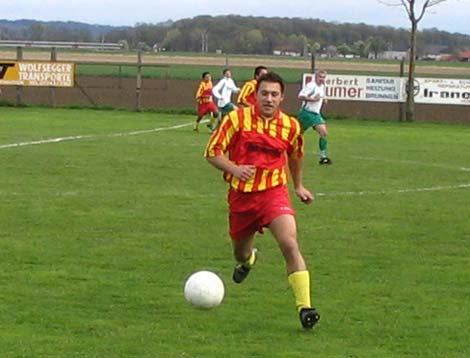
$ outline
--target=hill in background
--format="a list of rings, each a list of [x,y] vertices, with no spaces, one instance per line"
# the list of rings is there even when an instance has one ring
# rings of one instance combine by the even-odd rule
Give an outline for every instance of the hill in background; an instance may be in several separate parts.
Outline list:
[[[276,52],[303,54],[314,51],[324,53],[331,51],[342,54],[352,54],[363,57],[371,52],[376,53],[387,51],[406,51],[409,43],[409,29],[399,29],[388,26],[373,26],[364,24],[338,23],[328,22],[318,19],[283,18],[275,17],[271,18],[231,15],[225,16],[202,16],[154,24],[141,23],[134,26],[123,26],[119,27],[68,21],[53,21],[47,22],[32,20],[0,20],[0,40],[58,41],[111,42],[125,41],[131,49],[152,49],[168,51],[201,52],[216,52],[248,54],[272,54]],[[470,35],[451,33],[434,29],[427,29],[418,33],[418,48],[423,52],[455,53],[470,48]]]

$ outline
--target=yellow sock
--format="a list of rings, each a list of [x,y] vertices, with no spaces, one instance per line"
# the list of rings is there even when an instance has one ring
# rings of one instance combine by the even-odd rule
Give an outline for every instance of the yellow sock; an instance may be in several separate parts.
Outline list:
[[[251,268],[254,264],[256,261],[256,249],[254,249],[251,254],[249,258],[246,261],[242,262],[243,265],[249,268]]]
[[[288,281],[293,291],[296,303],[296,307],[299,312],[303,308],[311,308],[310,289],[310,276],[309,271],[298,271],[291,273],[288,277]]]

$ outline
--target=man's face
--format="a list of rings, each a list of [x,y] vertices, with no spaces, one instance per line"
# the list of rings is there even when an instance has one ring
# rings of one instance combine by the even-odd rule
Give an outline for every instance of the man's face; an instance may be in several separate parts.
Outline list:
[[[258,91],[256,93],[258,111],[265,117],[269,119],[273,117],[277,111],[284,97],[281,91],[281,87],[280,83],[263,81],[259,85]]]
[[[316,83],[319,85],[325,84],[326,76],[326,74],[324,73],[318,73],[315,77]]]
[[[226,71],[224,75],[226,78],[231,78],[232,74],[231,75],[231,71]]]

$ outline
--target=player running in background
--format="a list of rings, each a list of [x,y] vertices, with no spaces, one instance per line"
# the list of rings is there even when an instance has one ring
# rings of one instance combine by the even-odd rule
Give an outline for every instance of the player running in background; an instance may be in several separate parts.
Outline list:
[[[208,125],[208,128],[212,126],[219,114],[218,109],[212,99],[212,89],[213,87],[211,75],[209,72],[202,72],[202,80],[199,85],[197,89],[195,97],[197,102],[197,118],[194,127],[194,131],[199,131],[199,124],[202,118],[207,114],[211,114],[211,124]]]
[[[232,93],[237,93],[241,90],[236,85],[232,78],[231,70],[227,68],[223,70],[223,76],[215,86],[213,87],[212,92],[215,98],[217,98],[217,103],[219,110],[220,115],[219,118],[224,116],[231,111],[238,108],[232,103]],[[212,129],[213,131],[218,126],[218,120],[217,122]]]
[[[254,71],[254,79],[246,82],[242,87],[237,98],[237,104],[240,106],[250,106],[256,104],[256,98],[255,93],[257,82],[260,76],[265,75],[268,71],[265,66],[257,66]]]
[[[205,155],[210,164],[222,171],[225,181],[229,183],[228,203],[229,207],[229,229],[235,258],[237,262],[233,274],[233,280],[240,284],[248,275],[256,260],[256,250],[253,246],[256,232],[262,233],[265,227],[269,228],[278,244],[285,260],[289,283],[293,291],[300,320],[304,328],[312,328],[320,317],[316,310],[311,306],[310,287],[310,275],[300,250],[297,238],[297,226],[287,187],[288,167],[297,197],[306,204],[313,203],[314,195],[303,186],[302,178],[303,166],[303,138],[299,122],[281,111],[280,105],[284,97],[284,83],[281,77],[274,73],[267,73],[259,78],[255,91],[256,99],[255,106],[243,107],[231,112],[223,118],[219,127],[212,135],[206,148]]]
[[[298,99],[303,100],[298,116],[299,122],[300,120],[304,132],[311,127],[319,134],[319,141],[320,157],[319,164],[332,164],[332,161],[328,158],[327,153],[328,144],[327,137],[328,133],[326,123],[321,113],[321,110],[324,103],[326,104],[325,93],[325,89],[326,71],[321,70],[316,72],[314,80],[306,84],[304,88],[298,93]]]

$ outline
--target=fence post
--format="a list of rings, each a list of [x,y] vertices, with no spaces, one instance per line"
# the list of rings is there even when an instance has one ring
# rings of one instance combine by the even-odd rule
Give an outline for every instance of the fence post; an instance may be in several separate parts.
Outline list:
[[[17,106],[22,104],[22,93],[23,91],[21,86],[16,86],[16,104]],[[23,54],[22,47],[17,47],[17,53],[16,57],[17,61],[22,61],[23,59]]]
[[[399,121],[402,122],[404,121],[405,117],[405,103],[400,101],[399,104]],[[403,58],[400,63],[400,78],[403,78],[404,76],[405,59]]]
[[[312,74],[315,73],[315,55],[312,51],[311,58],[311,72]]]
[[[122,67],[120,64],[118,67],[118,88],[121,89],[122,89]]]
[[[51,107],[54,108],[56,107],[56,91],[54,87],[52,85],[50,88],[49,102]],[[57,52],[55,47],[52,47],[51,50],[51,56],[50,58],[51,62],[56,62],[57,60]]]
[[[142,78],[142,54],[141,50],[139,50],[137,56],[137,71],[136,92],[136,110],[139,111],[141,110],[141,98]]]

